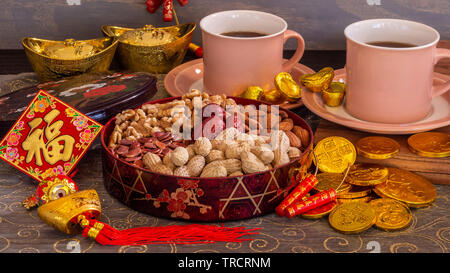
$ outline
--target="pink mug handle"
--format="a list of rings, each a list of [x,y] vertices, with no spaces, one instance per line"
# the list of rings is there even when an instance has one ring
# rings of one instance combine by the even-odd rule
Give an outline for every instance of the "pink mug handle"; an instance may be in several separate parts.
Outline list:
[[[288,39],[292,38],[296,39],[298,44],[296,50],[294,54],[288,61],[283,64],[282,69],[285,72],[289,72],[293,67],[295,65],[299,62],[302,57],[304,53],[305,47],[305,43],[303,37],[298,33],[294,31],[290,30],[286,30],[284,33],[283,43],[285,43]]]
[[[449,80],[444,83],[432,86],[432,95],[433,97],[442,95],[443,94],[450,90],[450,80]],[[445,58],[450,58],[450,50],[448,49],[440,48],[436,48],[436,53],[434,61],[435,65],[440,59]]]

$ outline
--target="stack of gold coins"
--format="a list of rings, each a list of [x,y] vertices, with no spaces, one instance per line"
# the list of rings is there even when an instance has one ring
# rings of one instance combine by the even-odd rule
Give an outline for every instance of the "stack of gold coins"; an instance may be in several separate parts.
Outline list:
[[[437,195],[436,189],[431,182],[420,176],[405,170],[386,167],[380,164],[366,163],[356,163],[356,150],[359,155],[373,159],[385,159],[395,156],[399,150],[399,143],[389,138],[376,136],[363,138],[358,141],[355,149],[352,143],[345,138],[333,136],[319,141],[314,150],[317,157],[314,162],[321,173],[317,174],[318,183],[313,189],[318,192],[333,188],[337,193],[337,199],[335,203],[324,206],[309,214],[301,215],[305,218],[316,219],[327,215],[331,227],[340,232],[347,234],[354,234],[362,232],[374,226],[382,230],[389,231],[404,229],[410,224],[412,217],[411,208],[418,208],[428,206],[433,203]],[[442,155],[449,151],[448,134],[446,139],[441,135],[422,135],[418,134],[407,139],[411,150],[421,151],[424,156]],[[433,149],[423,144],[425,138],[430,139],[434,136]]]

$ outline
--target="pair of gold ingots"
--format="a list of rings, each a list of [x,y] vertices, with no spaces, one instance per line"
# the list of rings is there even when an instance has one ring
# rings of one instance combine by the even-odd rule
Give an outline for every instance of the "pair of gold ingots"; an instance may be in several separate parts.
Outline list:
[[[320,191],[332,188],[336,189],[338,197],[336,204],[320,214],[310,215],[303,215],[307,218],[316,219],[329,214],[329,223],[337,231],[348,234],[353,234],[362,232],[374,225],[381,229],[388,231],[403,229],[408,226],[412,218],[410,207],[417,208],[428,206],[434,201],[437,195],[435,187],[427,180],[408,171],[395,168],[388,168],[378,164],[358,163],[354,165],[357,154],[374,159],[384,159],[392,157],[398,153],[400,146],[396,141],[386,137],[368,137],[360,139],[356,144],[356,150],[351,142],[344,138],[335,136],[322,139],[314,149],[316,156],[315,163],[322,172],[316,176],[319,182],[314,189]],[[408,139],[410,149],[424,152],[431,145],[428,145],[430,138],[442,137],[446,136],[448,142],[448,135],[446,134],[428,132],[414,135]],[[443,156],[448,149],[441,143],[440,147],[434,147],[434,157]],[[382,198],[377,198],[372,192]],[[430,156],[430,150],[426,155]]]

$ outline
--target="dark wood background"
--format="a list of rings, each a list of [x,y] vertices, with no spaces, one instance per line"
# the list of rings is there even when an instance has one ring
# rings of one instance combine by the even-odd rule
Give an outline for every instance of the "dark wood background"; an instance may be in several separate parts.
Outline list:
[[[234,9],[250,9],[273,13],[283,18],[288,22],[289,28],[302,34],[306,41],[307,48],[315,50],[340,50],[345,49],[345,43],[343,31],[346,26],[356,21],[377,18],[397,18],[417,21],[430,25],[439,31],[443,40],[450,40],[450,1],[444,0],[289,0],[190,0],[188,6],[182,7],[174,0],[174,5],[180,22],[199,22],[201,18],[209,14],[220,11]],[[161,8],[154,14],[148,13],[145,8],[145,0],[19,0],[0,0],[0,49],[21,49],[20,38],[25,37],[35,37],[61,40],[67,38],[84,39],[102,37],[100,25],[117,25],[135,27],[140,27],[146,24],[152,24],[158,26],[167,26],[175,23],[166,23],[162,21],[162,12]],[[193,42],[201,44],[201,34],[199,29],[194,32]],[[294,49],[295,41],[291,41],[286,45],[286,49]]]

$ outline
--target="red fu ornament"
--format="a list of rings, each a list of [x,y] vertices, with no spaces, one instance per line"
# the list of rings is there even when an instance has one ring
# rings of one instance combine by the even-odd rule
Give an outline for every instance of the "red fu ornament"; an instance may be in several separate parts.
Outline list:
[[[0,158],[39,182],[49,177],[56,175],[70,175],[78,162],[85,153],[96,137],[100,132],[103,126],[80,112],[54,97],[41,90],[36,95],[23,113],[0,143]]]

